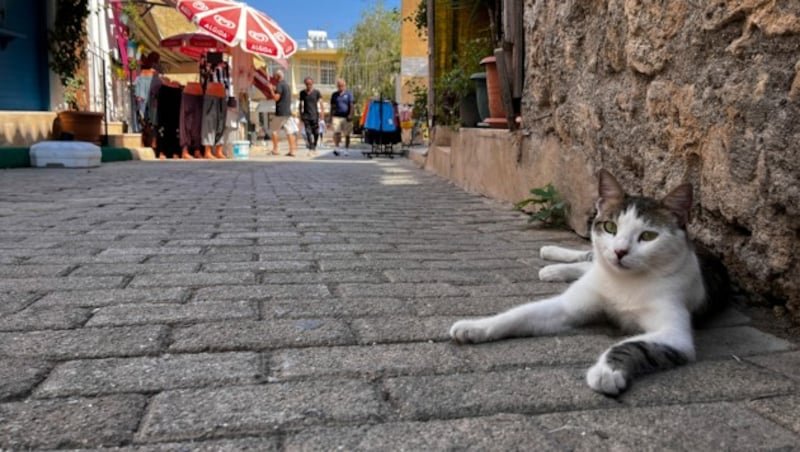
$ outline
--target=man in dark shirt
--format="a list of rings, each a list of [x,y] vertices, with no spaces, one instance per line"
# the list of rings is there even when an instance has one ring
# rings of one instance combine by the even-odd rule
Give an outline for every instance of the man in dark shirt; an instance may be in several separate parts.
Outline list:
[[[304,81],[306,89],[299,92],[299,107],[300,115],[304,125],[304,136],[306,141],[306,145],[309,150],[309,155],[315,155],[319,137],[319,121],[322,116],[324,121],[324,113],[321,103],[321,92],[313,87],[313,79],[307,76]]]
[[[334,134],[334,155],[338,156],[342,152],[347,155],[350,143],[350,135],[352,132],[352,122],[354,111],[354,98],[351,92],[346,90],[346,83],[342,78],[337,81],[337,91],[332,94],[331,99],[331,124]],[[345,149],[339,149],[342,135],[345,135]]]
[[[268,84],[268,90],[276,103],[276,111],[275,116],[271,119],[269,124],[272,132],[272,140],[273,146],[272,155],[278,155],[278,132],[282,129],[285,131],[289,145],[289,151],[288,156],[294,157],[296,150],[296,134],[299,130],[295,120],[291,115],[291,91],[289,85],[284,79],[284,75],[282,70],[276,70],[274,76],[278,82],[275,88]]]

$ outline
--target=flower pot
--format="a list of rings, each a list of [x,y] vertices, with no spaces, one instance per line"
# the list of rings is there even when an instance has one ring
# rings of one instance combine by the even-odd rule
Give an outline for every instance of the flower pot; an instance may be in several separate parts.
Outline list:
[[[459,113],[462,127],[476,127],[481,118],[479,117],[476,96],[474,92],[468,94],[461,99],[459,106]]]
[[[477,73],[473,73],[470,78],[475,83],[475,90],[478,113],[481,121],[485,121],[489,116],[489,109],[486,76],[486,72],[481,72]]]
[[[489,107],[489,117],[485,121],[492,127],[499,128],[503,128],[507,127],[507,120],[506,113],[503,107],[500,83],[495,56],[490,56],[481,60],[480,63],[485,69],[486,75],[487,95]]]
[[[101,144],[102,132],[102,125],[103,113],[95,112],[73,111],[63,111],[58,113],[62,133],[66,133],[71,135],[75,141],[84,141],[97,144]]]

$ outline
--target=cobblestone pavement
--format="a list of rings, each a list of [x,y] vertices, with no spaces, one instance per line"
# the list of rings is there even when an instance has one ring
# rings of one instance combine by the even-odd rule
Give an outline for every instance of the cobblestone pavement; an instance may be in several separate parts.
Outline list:
[[[594,328],[554,337],[527,338],[474,346],[459,346],[447,341],[448,326],[459,317],[492,314],[532,298],[561,291],[564,285],[537,281],[538,247],[548,243],[586,245],[572,234],[534,229],[509,206],[467,193],[403,160],[322,157],[315,159],[264,158],[259,161],[107,163],[96,169],[0,169],[0,450],[123,448],[127,450],[589,450],[793,450],[800,446],[800,352],[795,344],[755,329],[744,315],[730,312],[714,327],[698,333],[699,363],[637,380],[628,392],[616,400],[593,393],[584,383],[584,371],[615,338],[612,329]]]

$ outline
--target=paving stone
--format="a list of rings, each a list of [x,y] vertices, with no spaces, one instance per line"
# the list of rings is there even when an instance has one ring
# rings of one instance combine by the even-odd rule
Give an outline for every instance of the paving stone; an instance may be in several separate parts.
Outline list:
[[[532,338],[525,338],[470,345],[454,345],[454,349],[459,356],[467,360],[471,369],[485,371],[502,369],[512,366],[550,366],[584,364],[587,368],[596,361],[605,350],[618,340],[605,335],[589,334],[575,335],[544,336]]]
[[[748,363],[731,359],[726,361],[701,361],[663,372],[659,372],[636,379],[631,386],[618,400],[623,403],[635,406],[674,403],[692,403],[723,400],[741,400],[777,394],[787,394],[797,389],[796,385],[791,380],[771,371],[760,368]]]
[[[558,450],[590,451],[607,450],[652,451],[679,450],[794,450],[798,443],[798,437],[776,424],[752,416],[740,405],[728,403],[692,404],[673,406],[601,410],[550,414],[532,417],[550,443],[558,445]]]
[[[198,270],[199,264],[195,263],[182,263],[160,264],[149,263],[147,264],[83,264],[71,272],[69,276],[91,276],[114,275],[129,275],[183,273],[192,273]]]
[[[301,300],[279,299],[262,302],[264,318],[298,318],[321,317],[363,317],[386,316],[394,314],[399,315],[407,315],[413,312],[411,305],[408,301],[394,298],[310,298]]]
[[[124,278],[116,276],[103,276],[81,277],[74,277],[50,278],[45,277],[39,278],[28,278],[0,279],[0,291],[32,291],[43,292],[57,290],[75,290],[98,289],[112,289],[121,288],[124,282]]]
[[[29,292],[21,291],[17,292],[13,291],[0,291],[0,317],[11,314],[23,309],[32,303],[36,296]]]
[[[182,304],[128,304],[98,308],[86,326],[109,326],[170,323],[191,323],[233,319],[255,319],[258,315],[257,307],[251,301],[237,301],[229,300],[214,302],[193,302]]]
[[[0,447],[12,450],[47,448],[66,448],[112,446],[130,441],[141,417],[147,399],[140,395],[115,395],[98,398],[76,398],[49,400],[38,400],[0,404]]]
[[[394,297],[398,296],[409,297],[431,297],[454,296],[464,295],[468,292],[464,289],[449,284],[437,283],[397,283],[375,284],[365,284],[349,283],[338,285],[337,292],[343,297]]]
[[[128,303],[142,303],[146,302],[161,303],[169,302],[174,303],[180,303],[188,297],[189,291],[185,288],[159,288],[137,289],[133,288],[104,290],[81,290],[49,293],[35,303],[36,307],[57,306],[94,307]]]
[[[416,312],[423,316],[459,316],[459,318],[490,316],[531,301],[533,297],[507,296],[489,296],[481,297],[459,296],[457,297],[422,297],[410,300]]]
[[[424,420],[428,419],[481,416],[503,413],[540,413],[569,410],[590,409],[614,406],[615,402],[592,391],[585,385],[582,371],[574,368],[533,368],[485,373],[454,373],[447,375],[397,377],[384,380],[384,390],[399,420]]]
[[[356,259],[320,259],[319,264],[320,270],[325,272],[338,271],[351,271],[355,270],[362,271],[380,271],[380,270],[401,268],[406,269],[421,268],[419,269],[429,268],[426,264],[420,261],[412,260],[399,260],[395,259],[375,260],[369,260],[358,258]]]
[[[255,283],[255,277],[253,273],[247,272],[239,273],[167,273],[140,275],[134,277],[128,286],[133,288],[142,287],[173,287],[177,286],[182,287],[223,285],[240,284],[251,284]]]
[[[208,273],[221,272],[240,272],[244,271],[251,272],[307,272],[315,270],[315,263],[312,261],[290,261],[275,261],[269,262],[259,261],[249,262],[211,263],[203,264],[203,271]]]
[[[372,271],[329,271],[327,272],[318,272],[268,273],[261,275],[261,283],[270,285],[281,284],[310,284],[319,283],[324,284],[357,283],[388,282],[388,280],[379,273]]]
[[[186,254],[190,255],[194,254],[198,254],[203,251],[201,247],[122,247],[117,248],[109,248],[102,251],[98,256],[107,256],[107,257],[123,255],[181,255]]]
[[[496,284],[485,284],[474,286],[462,286],[468,291],[471,296],[479,297],[500,296],[526,296],[531,301],[542,298],[544,298],[537,295],[544,294],[549,295],[562,293],[567,287],[565,283],[542,282],[528,283],[520,283]]]
[[[298,299],[325,297],[332,296],[327,286],[323,284],[265,284],[263,285],[220,286],[201,288],[195,292],[195,300],[199,301],[214,300],[239,299],[253,300],[274,299],[288,298],[289,299]]]
[[[144,261],[147,263],[177,263],[181,264],[188,263],[216,263],[239,262],[249,262],[257,260],[258,255],[254,253],[248,248],[247,250],[241,250],[237,253],[223,254],[209,254],[177,255],[157,255],[147,257]]]
[[[26,394],[45,377],[53,366],[50,362],[34,359],[0,358],[0,401],[22,396]]]
[[[797,435],[793,446],[796,447],[800,442],[800,395],[794,394],[790,395],[766,397],[747,402],[748,407],[770,420],[792,431]]]
[[[238,386],[214,389],[192,389],[161,392],[154,397],[136,435],[136,440],[140,442],[177,441],[235,435],[262,434],[280,429],[295,428],[306,425],[317,425],[328,422],[341,423],[366,422],[378,418],[382,411],[380,397],[375,387],[361,382],[344,380],[325,380],[312,382],[279,383],[254,386]]]
[[[294,320],[278,320],[250,321],[246,320],[222,321],[175,328],[172,334],[172,343],[168,349],[173,352],[189,352],[235,350],[265,350],[286,347],[302,347],[326,345],[354,344],[353,336],[345,321],[329,318],[306,318]]]
[[[357,318],[352,320],[351,325],[359,344],[393,343],[404,342],[448,341],[450,338],[448,332],[451,325],[461,318],[457,317],[442,316],[422,317],[401,315],[397,311],[393,311],[384,316],[377,317]]]
[[[491,284],[501,282],[502,278],[498,275],[490,272],[482,271],[458,270],[459,271],[439,270],[387,270],[383,272],[391,283],[441,283],[474,284]]]
[[[742,357],[760,353],[767,353],[785,351],[797,348],[793,343],[760,331],[752,327],[745,326],[726,328],[716,328],[696,331],[696,346],[698,359],[726,357]]]
[[[324,428],[319,427],[306,429],[297,434],[291,435],[285,440],[285,448],[286,452],[316,450],[341,450],[345,451],[378,450],[404,450],[408,451],[459,450],[487,451],[492,450],[558,450],[558,443],[548,441],[546,434],[531,418],[519,415],[504,414],[495,416],[448,420],[433,420],[425,422],[395,422],[354,427]]]
[[[0,331],[20,331],[35,330],[58,329],[69,329],[82,326],[90,316],[90,311],[87,309],[64,307],[42,308],[34,306],[0,318]]]
[[[97,264],[110,263],[114,264],[125,263],[140,263],[147,257],[140,255],[103,255],[87,254],[83,255],[75,254],[66,254],[56,253],[50,251],[40,255],[32,256],[25,261],[26,264],[64,264],[68,265],[89,264]]]
[[[785,376],[794,380],[800,383],[800,351],[793,351],[795,352],[767,354],[749,357],[745,360],[761,366],[781,373]]]
[[[166,326],[139,326],[133,327],[99,328],[83,328],[76,330],[60,330],[25,332],[12,332],[0,333],[0,356],[17,357],[27,357],[45,359],[62,359],[99,358],[115,356],[133,356],[153,354],[161,350],[166,333]]]
[[[281,380],[324,376],[373,377],[391,375],[402,375],[428,373],[447,373],[466,368],[466,360],[457,355],[449,344],[439,343],[414,343],[412,344],[396,344],[342,347],[344,346],[278,350],[271,355],[271,376]]]
[[[0,265],[0,278],[20,278],[43,277],[55,277],[60,276],[70,268],[68,265],[24,265],[17,264],[13,265]]]
[[[232,353],[177,355],[165,355],[156,357],[117,358],[67,361],[55,367],[48,377],[36,390],[34,394],[36,398],[47,398],[82,395],[87,396],[115,393],[146,392],[158,392],[163,390],[193,387],[253,384],[263,378],[259,355],[255,353],[245,352],[243,353]]]
[[[277,436],[254,437],[241,439],[228,439],[204,441],[174,442],[161,443],[148,445],[147,444],[109,449],[99,449],[105,451],[126,452],[245,452],[278,452],[282,450],[280,444],[280,438]],[[81,449],[76,452],[88,452],[90,451]],[[94,452],[98,449],[90,449]]]

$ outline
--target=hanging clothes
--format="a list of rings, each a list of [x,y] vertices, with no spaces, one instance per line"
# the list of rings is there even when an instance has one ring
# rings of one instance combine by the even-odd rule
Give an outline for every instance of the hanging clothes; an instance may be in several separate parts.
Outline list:
[[[198,150],[202,147],[201,138],[201,133],[203,114],[203,104],[204,98],[202,88],[199,83],[188,83],[182,94],[180,118],[180,143],[182,148],[186,150]]]
[[[159,121],[156,131],[157,135],[156,146],[156,150],[167,158],[171,158],[180,154],[181,149],[180,132],[180,125],[182,90],[180,86],[175,86],[171,84],[162,84],[159,89],[158,95],[157,114]]]
[[[239,46],[234,46],[231,52],[232,60],[232,66],[231,70],[232,76],[232,81],[235,97],[247,93],[254,80],[256,68],[255,68],[253,55],[245,51]]]

